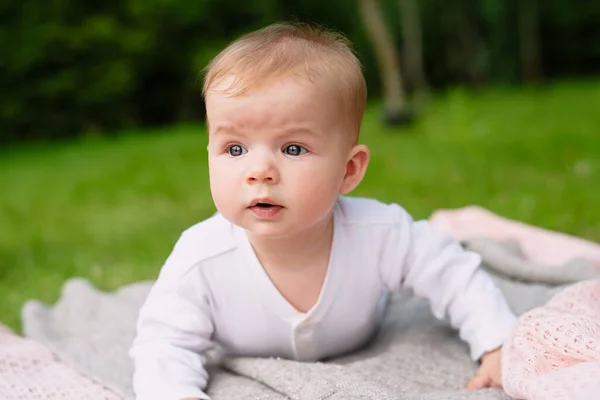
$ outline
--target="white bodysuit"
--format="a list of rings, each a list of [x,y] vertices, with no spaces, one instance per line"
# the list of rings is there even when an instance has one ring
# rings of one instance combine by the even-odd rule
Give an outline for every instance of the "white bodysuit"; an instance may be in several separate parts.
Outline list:
[[[138,400],[175,400],[183,398],[209,399],[205,392],[208,376],[205,367],[207,351],[215,346],[229,355],[275,357],[307,361],[314,361],[352,351],[366,342],[377,328],[381,299],[387,292],[408,288],[417,296],[428,300],[435,317],[447,319],[469,345],[472,359],[477,359],[485,352],[501,346],[517,321],[505,300],[488,275],[481,268],[479,255],[464,250],[455,240],[433,231],[427,221],[415,222],[405,210],[396,204],[385,204],[369,199],[340,197],[335,207],[333,240],[327,275],[317,303],[306,313],[297,312],[277,290],[261,266],[243,229],[232,224],[218,214],[186,230],[176,244],[140,312],[136,337],[130,353],[135,363],[134,388]]]

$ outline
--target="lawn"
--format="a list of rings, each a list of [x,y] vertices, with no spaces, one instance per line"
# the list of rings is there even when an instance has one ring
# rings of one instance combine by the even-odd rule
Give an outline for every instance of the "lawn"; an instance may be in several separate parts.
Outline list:
[[[50,145],[22,146],[0,150],[0,303],[0,321],[18,329],[20,308],[25,300],[35,298],[50,302],[56,301],[64,279],[75,276],[86,277],[103,290],[111,290],[131,281],[153,278],[182,230],[214,212],[208,186],[206,159],[206,135],[203,125],[171,127],[152,131],[128,132],[116,139],[90,139]],[[511,218],[600,241],[600,81],[562,83],[536,90],[497,89],[478,93],[456,90],[438,96],[418,123],[406,130],[382,129],[377,106],[372,105],[365,117],[362,140],[372,149],[372,161],[366,179],[353,194],[402,203],[416,218],[426,218],[435,209],[478,204]]]

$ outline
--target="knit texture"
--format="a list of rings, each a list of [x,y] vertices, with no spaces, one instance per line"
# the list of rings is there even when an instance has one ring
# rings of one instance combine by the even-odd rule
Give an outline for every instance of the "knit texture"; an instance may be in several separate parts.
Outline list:
[[[44,399],[63,400],[120,400],[121,397],[104,386],[79,372],[61,360],[44,346],[32,340],[20,337],[6,327],[0,325],[0,399],[5,400],[40,400]]]
[[[257,358],[236,358],[223,360],[220,366],[211,367],[208,392],[213,400],[263,399],[268,400],[292,399],[301,400],[405,399],[410,400],[509,399],[500,388],[466,392],[463,387],[477,370],[477,365],[470,360],[467,346],[449,326],[433,317],[426,302],[399,292],[391,297],[387,316],[380,332],[368,347],[348,355],[319,363],[305,363],[279,359]],[[126,353],[134,337],[137,312],[149,290],[151,282],[142,282],[126,286],[113,293],[103,293],[84,280],[74,279],[66,282],[58,302],[50,306],[34,301],[27,302],[22,311],[24,335],[41,343],[71,363],[78,372],[94,378],[127,399],[134,399],[131,386],[132,364]],[[513,310],[519,315],[544,304],[578,276],[571,276],[562,283],[558,277],[549,278],[542,269],[519,257],[518,248],[483,240],[466,242],[465,246],[481,253],[485,266],[492,274],[499,288],[506,296]],[[582,261],[580,279],[590,279],[593,268]]]
[[[583,400],[600,399],[600,280],[591,280],[572,285],[559,293],[544,305],[528,312],[520,318],[517,326],[510,335],[503,349],[502,370],[505,391],[512,396],[524,399],[556,400],[560,399]]]

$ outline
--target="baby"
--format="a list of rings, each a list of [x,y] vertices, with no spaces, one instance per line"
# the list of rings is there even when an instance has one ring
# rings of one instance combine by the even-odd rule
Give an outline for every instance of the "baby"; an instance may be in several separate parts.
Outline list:
[[[342,35],[301,25],[276,24],[241,37],[219,54],[207,68],[204,89],[207,117],[210,188],[218,214],[187,229],[178,240],[140,312],[136,337],[130,352],[135,364],[134,389],[138,400],[208,399],[207,352],[216,347],[227,355],[285,358],[312,362],[352,351],[364,344],[378,328],[380,300],[391,291],[407,288],[428,301],[436,318],[447,318],[470,348],[471,359],[482,361],[477,375],[467,384],[467,389],[500,385],[500,348],[516,321],[506,302],[480,264],[479,255],[464,251],[458,243],[433,231],[426,221],[416,222],[400,205],[346,196],[363,180],[369,159],[369,149],[357,141],[366,102],[366,86],[360,64]]]

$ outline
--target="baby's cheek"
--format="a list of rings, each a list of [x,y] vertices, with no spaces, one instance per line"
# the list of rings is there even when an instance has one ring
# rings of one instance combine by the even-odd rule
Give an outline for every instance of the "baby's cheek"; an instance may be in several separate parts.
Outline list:
[[[222,168],[215,168],[210,170],[210,186],[213,197],[217,207],[226,206],[228,202],[236,193],[235,180],[230,171]]]
[[[332,182],[333,181],[331,172],[327,167],[320,164],[310,163],[306,163],[294,171],[294,181],[297,182],[296,187],[305,192],[319,192],[326,191],[331,188]]]
[[[317,213],[321,213],[321,209],[327,210],[336,201],[339,189],[339,185],[335,178],[327,171],[315,169],[310,171],[298,177],[298,184],[295,185],[297,196],[303,198],[303,202],[308,208],[313,210]]]

